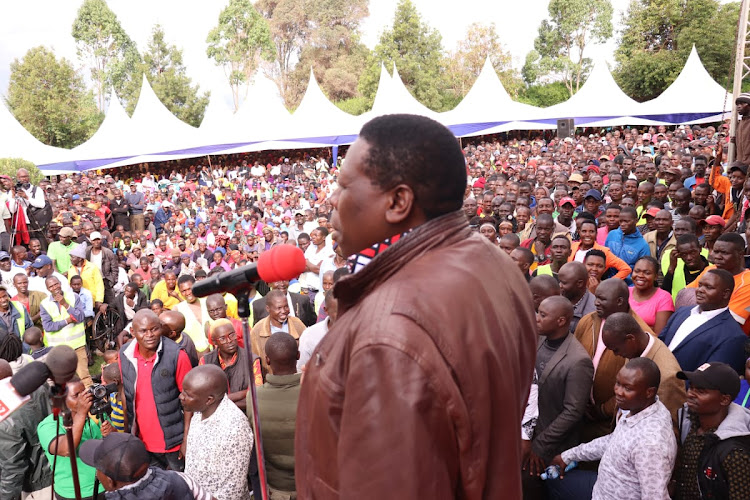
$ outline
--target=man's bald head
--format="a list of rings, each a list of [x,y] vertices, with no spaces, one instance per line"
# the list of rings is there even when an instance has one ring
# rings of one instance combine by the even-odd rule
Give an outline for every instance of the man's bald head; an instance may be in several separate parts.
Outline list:
[[[144,308],[136,312],[132,320],[133,323],[147,321],[145,320],[151,321],[155,320],[156,322],[160,321],[160,317],[149,308]]]
[[[219,293],[214,294],[210,295],[206,298],[206,305],[207,309],[212,309],[222,307],[226,307],[226,303],[224,297]]]
[[[629,305],[629,293],[627,285],[624,281],[616,279],[607,279],[600,283],[595,292],[596,299],[595,304],[598,313],[600,317],[607,318],[612,314],[616,312],[628,312],[630,308]]]
[[[212,397],[214,402],[218,404],[227,392],[228,386],[228,380],[226,375],[222,369],[218,366],[213,364],[206,364],[197,366],[188,372],[184,379],[183,384],[200,399],[204,399],[210,406],[211,401],[208,397]]]
[[[560,295],[560,290],[558,282],[553,276],[547,275],[539,275],[533,278],[532,278],[529,284],[534,302],[535,310],[538,310],[539,304],[548,297]]]
[[[565,264],[561,267],[558,273],[559,283],[562,295],[573,302],[573,298],[580,299],[587,289],[588,277],[587,271],[585,266],[582,262],[573,261]]]
[[[564,297],[557,295],[559,296],[552,296],[547,298],[542,302],[545,308],[548,312],[550,314],[557,317],[564,317],[569,321],[573,316],[574,308],[570,301]]]
[[[185,327],[186,323],[184,315],[177,311],[166,310],[159,315],[159,319],[164,327],[163,334],[173,340],[181,334]]]

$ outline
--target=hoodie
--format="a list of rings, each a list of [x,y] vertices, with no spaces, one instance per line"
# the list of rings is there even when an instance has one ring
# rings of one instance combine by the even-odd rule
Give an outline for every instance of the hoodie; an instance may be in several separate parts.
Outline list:
[[[605,241],[605,246],[609,248],[615,255],[625,261],[632,269],[639,258],[651,255],[648,244],[641,234],[637,231],[627,235],[623,234],[622,229],[618,229],[610,231]]]

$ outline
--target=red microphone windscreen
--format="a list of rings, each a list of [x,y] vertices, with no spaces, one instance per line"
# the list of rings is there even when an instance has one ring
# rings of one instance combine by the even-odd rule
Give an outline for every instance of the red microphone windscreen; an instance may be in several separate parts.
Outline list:
[[[288,281],[296,278],[305,271],[306,262],[303,251],[294,245],[284,244],[275,247],[269,251],[262,253],[258,261],[257,269],[260,277],[267,283],[271,283],[277,281]]]

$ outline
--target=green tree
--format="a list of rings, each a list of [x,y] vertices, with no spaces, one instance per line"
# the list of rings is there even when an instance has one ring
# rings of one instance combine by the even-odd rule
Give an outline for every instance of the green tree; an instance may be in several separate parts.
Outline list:
[[[527,87],[520,92],[518,99],[521,102],[539,107],[548,107],[563,102],[570,98],[569,92],[564,82],[555,82],[546,84],[532,85]]]
[[[230,0],[229,5],[220,12],[218,26],[211,29],[207,38],[208,47],[207,52],[208,57],[214,59],[216,65],[222,66],[228,79],[232,92],[235,111],[239,108],[240,100],[247,94],[247,86],[256,72],[260,58],[271,61],[275,54],[275,47],[271,35],[268,23],[258,12],[249,0]]]
[[[45,177],[44,175],[33,162],[19,158],[0,158],[0,175],[7,175],[15,179],[17,174],[17,171],[22,168],[26,169],[29,172],[30,182],[36,186]]]
[[[534,44],[534,49],[527,57],[523,72],[526,83],[546,83],[540,80],[547,78],[547,82],[557,80],[563,80],[570,95],[578,91],[586,76],[591,65],[590,60],[585,57],[586,48],[593,43],[602,43],[611,37],[613,32],[612,17],[613,10],[610,0],[551,0],[548,8],[549,18],[541,23]]]
[[[494,24],[484,25],[480,23],[473,23],[467,29],[465,38],[457,43],[456,50],[448,56],[447,72],[452,92],[459,98],[465,96],[478,77],[488,57],[505,88],[513,97],[517,97],[523,86],[523,82],[513,69],[511,55],[503,49]]]
[[[7,96],[8,107],[21,124],[33,135],[43,143],[58,147],[71,148],[80,144],[89,138],[101,123],[103,117],[97,108],[93,93],[87,89],[85,83],[68,60],[56,58],[52,51],[40,46],[30,49],[20,62],[17,58],[10,65],[11,72]]]
[[[144,70],[155,93],[166,107],[176,116],[182,120],[196,127],[200,126],[211,93],[198,94],[199,89],[198,85],[193,86],[191,79],[187,76],[182,57],[182,51],[175,46],[167,44],[162,27],[157,24],[153,29],[151,39],[148,44],[147,51],[144,55]]]
[[[303,44],[307,42],[311,26],[311,22],[308,16],[309,10],[307,0],[259,0],[255,5],[262,16],[268,20],[272,39],[276,49],[276,58],[264,65],[265,73],[277,84],[281,96],[287,100],[289,74],[294,70],[294,60],[298,57]]]
[[[715,0],[636,0],[631,3],[627,13],[623,17],[623,25],[615,58],[618,64],[614,74],[616,81],[624,91],[636,100],[643,101],[655,98],[671,84],[684,66],[693,45],[695,45],[704,66],[714,79],[721,84],[731,86],[732,78],[731,55],[734,51],[735,34],[739,13],[739,3],[722,4]]]
[[[367,68],[363,73],[359,83],[359,91],[372,101],[377,90],[381,64],[390,70],[396,63],[402,81],[414,96],[421,102],[432,109],[438,111],[448,110],[452,101],[446,102],[448,83],[445,73],[446,62],[443,50],[441,34],[422,21],[420,14],[410,0],[400,0],[397,6],[392,27],[383,32],[370,58]]]
[[[99,109],[104,111],[107,89],[113,88],[126,105],[136,101],[139,94],[142,77],[140,69],[141,59],[135,44],[123,29],[117,17],[104,0],[84,0],[72,27],[72,35],[76,42],[78,57],[88,65],[94,85]]]

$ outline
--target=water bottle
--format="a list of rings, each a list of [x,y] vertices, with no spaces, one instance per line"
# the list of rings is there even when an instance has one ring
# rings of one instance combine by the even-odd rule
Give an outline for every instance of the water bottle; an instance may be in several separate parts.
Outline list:
[[[546,471],[539,475],[542,480],[554,479],[558,479],[560,476],[560,470],[559,466],[555,465],[547,466]],[[567,472],[576,467],[577,467],[577,461],[573,461],[566,466],[564,471]]]

